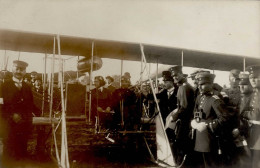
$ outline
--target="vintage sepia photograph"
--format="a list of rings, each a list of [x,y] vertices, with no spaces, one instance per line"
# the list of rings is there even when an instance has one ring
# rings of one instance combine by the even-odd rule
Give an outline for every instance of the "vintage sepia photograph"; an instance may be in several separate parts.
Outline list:
[[[228,0],[188,0],[184,1],[176,0],[66,0],[55,1],[49,0],[36,1],[30,0],[0,0],[0,168],[156,168],[260,168],[260,1]]]

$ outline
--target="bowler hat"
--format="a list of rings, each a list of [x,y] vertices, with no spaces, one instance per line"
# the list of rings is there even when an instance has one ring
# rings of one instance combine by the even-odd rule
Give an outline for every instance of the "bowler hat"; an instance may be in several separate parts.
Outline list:
[[[14,60],[13,62],[13,66],[19,67],[22,68],[26,68],[28,65],[29,64],[23,61],[18,60]]]
[[[250,83],[249,78],[249,74],[241,73],[239,75],[240,82],[239,80],[239,85],[249,85]]]
[[[202,73],[198,73],[196,76],[197,81],[198,79],[198,84],[211,83],[213,83],[215,76],[215,74],[211,74],[206,72],[200,72]]]
[[[250,76],[257,77],[259,77],[260,75],[260,65],[253,65],[248,67],[245,69],[249,72]]]
[[[125,72],[124,74],[124,78],[125,77],[128,79],[132,78],[131,77],[130,73],[129,72]]]
[[[181,73],[182,75],[182,66],[176,65],[174,66],[170,68],[169,67],[169,72],[170,70],[172,77],[174,74]]]
[[[163,81],[173,81],[173,79],[171,75],[171,72],[169,71],[163,71],[162,73]]]

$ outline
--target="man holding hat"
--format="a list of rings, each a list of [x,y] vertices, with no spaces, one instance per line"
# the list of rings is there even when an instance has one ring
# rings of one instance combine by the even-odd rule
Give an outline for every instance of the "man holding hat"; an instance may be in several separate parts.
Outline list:
[[[177,158],[177,163],[181,163],[182,160],[185,154],[189,153],[191,150],[191,144],[189,136],[190,127],[190,123],[194,106],[194,91],[192,87],[187,81],[186,77],[188,76],[182,72],[182,66],[177,66],[170,67],[169,71],[171,72],[171,76],[173,77],[174,81],[179,87],[177,94],[177,107],[174,111],[169,114],[166,120],[166,127],[172,122],[176,122],[175,132],[176,134],[175,146]]]
[[[215,149],[219,149],[218,143],[214,142],[218,141],[215,137],[218,133],[222,127],[229,119],[228,111],[225,108],[223,101],[217,96],[213,94],[213,83],[215,76],[214,74],[206,73],[199,73],[197,76],[198,83],[200,94],[197,98],[195,104],[194,113],[194,118],[191,122],[191,126],[193,129],[192,133],[192,137],[195,143],[194,148],[194,157],[193,155],[194,162],[193,166],[196,167],[196,166],[214,167],[216,166],[216,153]]]
[[[25,76],[26,72],[26,67],[29,65],[25,62],[17,60],[13,61],[13,66],[12,70],[13,74],[13,78],[4,82],[1,89],[2,93],[1,103],[2,105],[2,111],[1,115],[5,122],[5,132],[3,140],[4,147],[3,148],[3,153],[4,161],[8,162],[12,162],[11,160],[19,161],[26,157],[27,153],[27,145],[28,139],[32,129],[32,113],[34,110],[33,97],[31,89],[29,85],[23,81],[23,77]]]
[[[251,99],[250,98],[249,108],[248,110],[242,111],[241,115],[246,119],[252,124],[249,137],[248,140],[248,145],[251,151],[252,157],[252,167],[260,167],[260,118],[260,69],[260,65],[253,65],[255,66],[250,66],[245,69],[249,72],[249,79],[250,83],[253,88],[253,91]]]

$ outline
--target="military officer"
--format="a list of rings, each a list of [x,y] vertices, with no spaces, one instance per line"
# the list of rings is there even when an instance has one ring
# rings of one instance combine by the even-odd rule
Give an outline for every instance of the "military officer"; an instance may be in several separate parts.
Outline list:
[[[252,157],[252,166],[253,168],[260,167],[260,133],[260,102],[260,65],[253,65],[255,66],[250,66],[245,69],[249,72],[249,81],[253,88],[253,92],[252,96],[250,100],[249,109],[247,110],[242,111],[241,115],[245,118],[248,119],[251,124],[252,124],[249,137],[248,140],[248,144],[251,151]]]
[[[248,136],[248,131],[249,127],[248,122],[241,117],[241,112],[249,110],[249,105],[252,92],[252,88],[249,81],[249,74],[244,73],[240,73],[239,76],[239,80],[240,78],[239,84],[241,95],[241,102],[239,110],[240,110],[238,124],[237,122],[237,127],[232,130],[234,141],[236,145],[235,154],[233,160],[233,166],[236,167],[248,167],[249,163],[249,160],[250,152],[247,146],[247,142],[246,139]]]
[[[192,136],[195,142],[194,149],[195,153],[193,157],[196,157],[194,164],[194,167],[212,167],[216,166],[216,156],[217,151],[212,147],[217,145],[213,143],[216,141],[215,136],[219,130],[229,119],[228,111],[225,109],[223,101],[217,96],[213,94],[213,83],[215,76],[214,74],[206,73],[198,73],[197,78],[199,87],[200,95],[197,97],[194,110],[194,118],[191,122],[191,127],[196,131],[193,131]]]
[[[13,65],[12,69],[13,75],[12,79],[6,80],[3,84],[1,88],[2,95],[1,100],[2,107],[1,116],[5,122],[4,124],[5,128],[5,132],[3,140],[3,153],[4,161],[11,162],[10,159],[17,160],[15,161],[21,160],[26,157],[27,153],[27,144],[30,133],[32,129],[32,113],[34,110],[33,98],[31,89],[29,85],[23,81],[23,78],[26,73],[26,67],[29,65],[25,62],[17,60],[13,61]]]
[[[240,103],[241,97],[240,97],[239,82],[239,78],[240,70],[234,69],[232,71],[231,69],[229,76],[230,88],[224,89],[223,89],[221,93],[223,97],[225,102],[227,103],[229,107],[232,107],[238,114],[238,111]]]
[[[170,67],[169,71],[171,72],[171,76],[173,77],[174,81],[179,87],[177,94],[177,107],[174,111],[169,114],[166,120],[166,126],[170,124],[168,123],[175,122],[176,122],[175,132],[176,136],[174,152],[175,154],[177,163],[181,163],[182,160],[184,155],[190,152],[191,148],[191,144],[189,136],[190,126],[190,122],[192,118],[192,114],[194,106],[194,91],[192,87],[187,81],[186,77],[188,76],[182,72],[182,66],[177,66]]]

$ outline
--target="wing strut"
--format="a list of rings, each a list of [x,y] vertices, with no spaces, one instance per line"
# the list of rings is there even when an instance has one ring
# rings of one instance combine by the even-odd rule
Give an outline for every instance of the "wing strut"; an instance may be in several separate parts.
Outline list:
[[[173,156],[168,138],[166,133],[165,130],[161,114],[159,106],[155,93],[149,71],[148,73],[148,77],[149,81],[153,94],[154,99],[158,110],[158,114],[156,117],[156,129],[157,134],[158,132],[160,133],[156,135],[156,140],[159,145],[157,146],[161,148],[159,152],[159,154],[157,149],[157,160],[158,158],[162,160],[171,166],[176,166],[176,164],[173,158]],[[141,43],[140,45],[141,53],[145,64],[147,64],[146,58],[144,52],[144,47]],[[160,144],[163,144],[165,148],[161,147]],[[166,148],[165,146],[165,141],[166,143]],[[160,156],[162,158],[159,158]],[[163,140],[164,142],[162,142]]]

